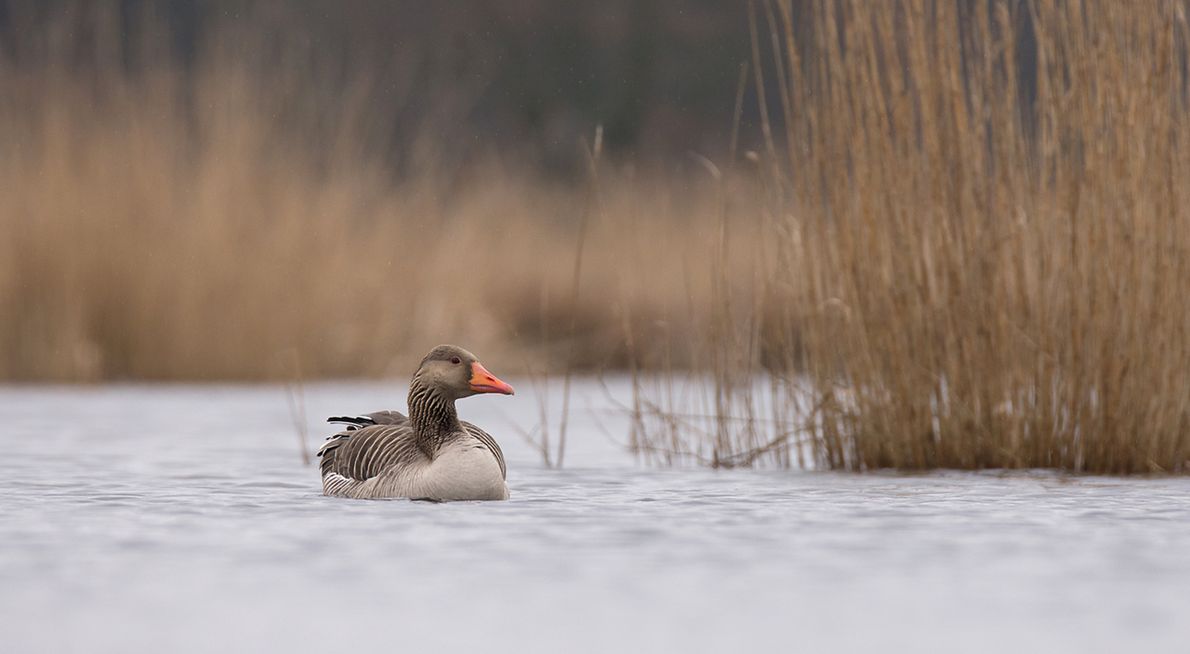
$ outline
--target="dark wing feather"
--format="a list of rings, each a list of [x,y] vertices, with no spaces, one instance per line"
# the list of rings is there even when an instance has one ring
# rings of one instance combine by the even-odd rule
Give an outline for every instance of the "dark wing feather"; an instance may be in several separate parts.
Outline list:
[[[417,447],[413,431],[406,420],[396,424],[369,425],[349,429],[333,436],[318,452],[322,459],[320,467],[322,476],[334,473],[351,480],[364,481],[376,476],[394,465],[407,464],[425,458],[425,454]]]
[[[365,426],[395,424],[401,424],[407,420],[406,416],[398,411],[385,410],[356,416],[332,416],[327,419],[328,423],[348,425],[345,431],[351,431]]]
[[[480,441],[483,445],[489,449],[497,461],[501,470],[502,478],[506,478],[506,466],[504,457],[500,448],[495,439],[483,430],[471,423],[463,421],[461,423],[465,431],[470,435]]]

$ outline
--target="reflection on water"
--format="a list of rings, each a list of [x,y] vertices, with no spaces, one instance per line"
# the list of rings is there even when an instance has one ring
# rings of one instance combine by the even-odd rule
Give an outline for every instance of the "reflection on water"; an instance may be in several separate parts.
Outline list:
[[[4,464],[0,493],[0,630],[5,652],[324,651],[379,647],[392,651],[482,648],[488,651],[609,651],[613,650],[742,651],[750,649],[925,651],[1111,651],[1185,647],[1190,627],[1190,479],[1064,478],[1052,475],[949,474],[906,476],[760,471],[654,470],[637,467],[618,445],[627,429],[598,384],[581,386],[565,471],[544,470],[512,425],[530,428],[539,414],[529,384],[514,398],[474,398],[460,403],[460,414],[496,434],[509,460],[510,502],[441,504],[321,498],[316,469],[301,466],[283,389],[276,387],[179,387],[11,388],[0,390],[0,439]],[[321,416],[402,406],[398,385],[325,384],[306,389],[313,442]]]

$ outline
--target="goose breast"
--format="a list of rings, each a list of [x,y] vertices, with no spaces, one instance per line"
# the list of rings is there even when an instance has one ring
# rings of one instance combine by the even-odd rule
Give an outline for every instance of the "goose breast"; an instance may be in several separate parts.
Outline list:
[[[501,465],[490,449],[479,440],[468,436],[456,439],[444,445],[428,463],[417,470],[410,481],[410,497],[424,497],[445,500],[503,500],[508,498],[509,493]]]

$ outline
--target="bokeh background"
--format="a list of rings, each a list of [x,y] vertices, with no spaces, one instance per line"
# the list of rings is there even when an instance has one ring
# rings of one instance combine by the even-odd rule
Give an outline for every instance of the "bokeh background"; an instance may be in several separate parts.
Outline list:
[[[755,95],[745,94],[740,119],[734,120],[741,65],[751,55],[746,5],[714,2],[342,2],[135,1],[101,2],[0,2],[0,157],[4,245],[0,245],[0,378],[32,380],[289,378],[295,376],[370,376],[408,367],[409,361],[437,342],[459,342],[504,365],[539,369],[625,367],[625,327],[651,344],[681,344],[692,336],[686,313],[709,302],[709,259],[719,191],[704,164],[728,160],[734,124],[740,152],[759,143]],[[580,239],[585,253],[577,281],[574,269]]]
[[[509,376],[612,370],[633,375],[634,442],[720,466],[802,463],[800,442],[818,466],[843,469],[1033,467],[1117,473],[1185,471],[1190,456],[1190,300],[1190,157],[1187,2],[757,0],[753,2],[360,2],[3,2],[0,17],[0,376],[4,380],[287,380],[408,375],[412,364],[438,342],[462,343]],[[699,400],[666,390],[690,376]],[[640,376],[660,375],[660,392],[646,392]],[[693,414],[711,425],[697,430],[674,417]]]

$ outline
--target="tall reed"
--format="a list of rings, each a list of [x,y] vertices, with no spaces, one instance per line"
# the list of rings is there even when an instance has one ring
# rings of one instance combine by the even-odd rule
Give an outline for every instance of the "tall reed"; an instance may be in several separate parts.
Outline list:
[[[861,471],[888,468],[1051,468],[1096,473],[1186,472],[1190,468],[1190,133],[1187,132],[1187,2],[894,2],[761,3],[757,61],[766,65],[767,79],[758,89],[778,88],[768,155],[761,155],[770,179],[772,264],[765,268],[764,301],[749,315],[745,332],[756,333],[764,345],[747,361],[764,361],[772,378],[778,417],[762,427],[780,438],[792,423],[817,467]],[[731,440],[697,445],[718,452],[712,460],[745,460],[758,449],[744,430]],[[715,411],[722,418],[748,418],[737,406],[759,406],[743,392],[733,396],[741,405]],[[772,46],[773,59],[759,56],[760,47]]]

